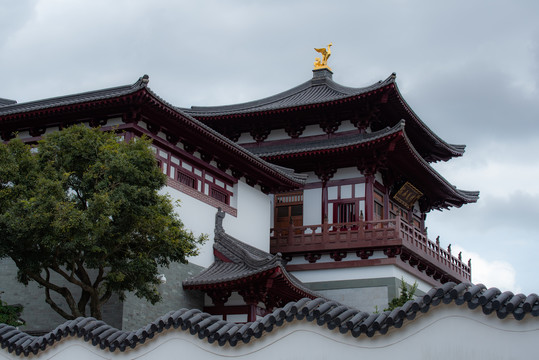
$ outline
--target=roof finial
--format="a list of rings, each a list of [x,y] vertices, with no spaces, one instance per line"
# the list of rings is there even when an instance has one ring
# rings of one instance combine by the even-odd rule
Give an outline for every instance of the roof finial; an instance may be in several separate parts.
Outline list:
[[[327,64],[328,59],[331,55],[331,52],[330,48],[332,45],[332,43],[329,43],[326,50],[326,48],[314,48],[314,50],[322,54],[322,59],[318,58],[319,57],[315,58],[314,67],[315,70],[320,69],[327,69],[331,70],[331,69]]]
[[[222,224],[225,216],[225,212],[219,207],[215,216],[215,231],[214,229],[215,235],[220,235],[224,233],[225,232]]]

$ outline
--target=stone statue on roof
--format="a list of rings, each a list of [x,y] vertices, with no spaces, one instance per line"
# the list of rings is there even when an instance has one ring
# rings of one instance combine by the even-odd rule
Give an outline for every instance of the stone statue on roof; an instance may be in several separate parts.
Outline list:
[[[330,48],[332,45],[332,43],[329,44],[328,44],[327,48],[314,48],[314,50],[322,54],[322,59],[318,58],[319,57],[315,58],[314,67],[315,71],[317,69],[326,68],[332,70],[328,67],[327,62],[331,54],[331,52]]]
[[[214,229],[215,235],[221,235],[225,233],[223,226],[223,220],[225,216],[226,215],[224,211],[219,207],[215,216],[215,231]]]

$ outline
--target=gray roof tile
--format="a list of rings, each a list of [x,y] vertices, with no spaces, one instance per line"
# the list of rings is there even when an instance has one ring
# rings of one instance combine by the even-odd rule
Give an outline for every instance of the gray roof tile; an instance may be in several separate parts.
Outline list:
[[[18,103],[14,100],[6,99],[4,98],[0,98],[0,107],[10,105],[11,105]]]
[[[241,241],[227,234],[222,227],[222,219],[226,214],[219,209],[216,217],[216,221],[214,241],[213,249],[225,256],[231,261],[229,262],[223,261],[216,257],[215,261],[207,268],[200,273],[193,277],[183,281],[183,286],[187,288],[193,288],[208,285],[220,285],[224,283],[254,276],[276,268],[280,268],[280,273],[287,279],[289,284],[296,289],[302,294],[315,298],[321,296],[307,287],[299,280],[287,271],[285,267],[286,261],[282,258],[280,254],[273,255]]]
[[[137,80],[138,81],[131,85],[127,85],[75,94],[57,97],[35,101],[20,103],[15,102],[5,106],[0,107],[0,115],[7,115],[45,109],[55,107],[75,104],[106,99],[133,93],[147,86],[149,78],[147,74]]]
[[[123,351],[128,348],[134,348],[166,329],[179,328],[210,342],[216,342],[221,346],[228,345],[235,346],[241,341],[248,344],[253,338],[258,338],[265,333],[277,329],[285,323],[304,319],[332,329],[338,329],[341,334],[351,333],[355,338],[364,334],[371,337],[377,333],[384,334],[392,327],[399,328],[407,321],[412,321],[418,312],[434,311],[435,306],[453,303],[460,305],[467,304],[468,308],[473,309],[480,306],[485,315],[491,314],[497,307],[496,316],[502,320],[511,313],[516,320],[539,316],[539,299],[537,294],[524,295],[507,292],[502,293],[496,288],[487,289],[482,285],[446,283],[442,286],[431,290],[426,295],[410,301],[395,310],[371,314],[324,299],[302,299],[296,302],[291,302],[254,322],[243,324],[236,324],[202,312],[195,309],[182,309],[170,312],[139,330],[127,332],[113,328],[102,321],[91,318],[79,318],[68,321],[45,335],[33,336],[4,324],[0,324],[0,346],[8,352],[26,356],[36,354],[64,338],[76,336],[93,345],[105,349]]]
[[[333,81],[331,76],[323,76],[317,77],[315,72],[313,79],[305,82],[293,88],[278,94],[259,100],[238,104],[222,106],[203,107],[199,106],[193,106],[189,109],[181,109],[194,116],[198,117],[230,115],[275,110],[321,103],[345,99],[354,96],[365,94],[384,87],[395,82],[395,74],[390,75],[387,79],[366,87],[358,88],[349,87],[341,85]]]

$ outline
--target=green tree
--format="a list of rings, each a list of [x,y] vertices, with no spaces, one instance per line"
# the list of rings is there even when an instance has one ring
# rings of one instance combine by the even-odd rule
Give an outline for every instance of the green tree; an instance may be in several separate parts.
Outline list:
[[[25,324],[24,320],[20,319],[20,315],[23,309],[22,305],[9,305],[0,299],[0,324],[2,323],[13,326],[17,327]]]
[[[400,292],[400,296],[394,298],[388,303],[388,307],[383,310],[385,311],[389,311],[393,310],[398,307],[402,306],[408,301],[414,299],[414,298],[418,285],[416,281],[412,286],[408,286],[404,280],[404,278],[401,278]]]
[[[24,284],[33,281],[44,287],[46,301],[54,310],[67,319],[86,316],[88,307],[91,316],[100,319],[102,307],[115,292],[122,300],[127,290],[154,303],[160,300],[157,285],[158,266],[167,266],[172,262],[187,262],[186,258],[197,254],[197,245],[205,240],[204,236],[196,237],[186,229],[175,213],[170,198],[157,192],[166,184],[166,177],[156,165],[156,160],[146,139],[128,142],[121,141],[116,134],[79,125],[49,134],[33,148],[16,139],[0,146],[0,258],[10,257],[18,268],[18,280]],[[54,301],[51,292],[56,292],[64,298],[67,308]],[[81,289],[80,296],[76,296],[67,286],[67,282]]]

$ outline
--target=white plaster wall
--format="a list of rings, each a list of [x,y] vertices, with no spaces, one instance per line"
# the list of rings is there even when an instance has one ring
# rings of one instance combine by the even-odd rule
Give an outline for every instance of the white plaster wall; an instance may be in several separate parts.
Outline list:
[[[284,129],[274,129],[276,130],[272,130],[268,136],[265,141],[270,141],[279,140],[290,139],[290,137],[286,132]]]
[[[303,225],[317,225],[321,223],[322,195],[321,187],[320,188],[312,189],[304,190],[303,215]]]
[[[125,124],[122,119],[121,117],[115,117],[117,118],[112,118],[107,120],[107,122],[106,126],[116,126]]]
[[[383,178],[380,172],[377,172],[375,175],[375,180],[381,184],[383,184]]]
[[[353,178],[358,178],[362,176],[361,172],[355,167],[350,167],[346,168],[339,168],[334,175],[329,181],[336,180],[347,180]],[[312,171],[308,173],[308,178],[305,183],[319,183],[322,181]]]
[[[337,133],[342,132],[356,130],[357,132],[357,128],[348,120],[345,120],[341,122],[341,124],[336,132]]]
[[[318,124],[313,124],[315,125],[310,125],[306,126],[306,127],[301,136],[300,135],[301,138],[309,136],[324,135],[325,133]]]
[[[320,181],[320,179],[313,173],[315,172],[308,172],[304,174],[307,174],[308,176],[306,180],[306,183],[319,183]]]
[[[246,133],[241,133],[241,134],[237,142],[239,144],[250,143],[254,142],[254,140],[252,136],[251,136],[249,132],[244,132]]]
[[[237,192],[235,196],[237,200],[237,217],[227,214],[223,222],[223,227],[228,234],[240,240],[265,251],[269,251],[269,240],[271,205],[269,196],[241,181],[237,185]],[[188,260],[193,263],[200,266],[207,267],[214,261],[213,248],[213,242],[216,208],[212,206],[193,198],[186,194],[170,187],[166,187],[164,191],[170,195],[173,201],[180,200],[180,206],[175,208],[184,225],[196,235],[207,234],[210,238],[205,244],[201,246],[199,255]]]
[[[284,129],[273,129],[264,141],[270,141],[290,139],[290,137]],[[324,135],[325,133],[318,124],[317,124],[307,126],[300,136],[301,138],[311,136]],[[341,124],[335,133],[357,130],[357,128],[348,120],[344,120]],[[248,131],[241,134],[238,140],[239,144],[251,143],[255,141]]]
[[[539,334],[539,320],[530,316],[525,320],[517,321],[510,317],[500,321],[494,314],[485,317],[479,309],[471,310],[451,304],[434,307],[425,314],[419,313],[413,321],[406,320],[401,328],[391,328],[386,335],[375,334],[372,338],[363,334],[355,339],[350,333],[344,334],[339,333],[338,329],[330,330],[325,326],[318,326],[316,322],[294,321],[275,328],[258,339],[252,338],[248,344],[239,343],[235,346],[220,346],[215,342],[211,344],[207,341],[180,329],[170,329],[125,352],[103,350],[86,342],[81,338],[69,338],[31,358],[60,360],[69,359],[85,360],[104,359],[136,359],[140,360],[163,359],[220,359],[227,358],[260,360],[293,359],[325,360],[330,359],[405,359],[424,360],[437,359],[441,360],[466,359],[534,359],[537,352],[536,345]],[[14,354],[9,354],[6,349],[0,349],[0,359],[21,359]]]
[[[270,224],[271,214],[273,210],[270,196],[263,193],[257,188],[253,188],[242,181],[238,183],[237,208],[237,218],[227,215],[224,220],[223,225],[226,232],[230,235],[259,249],[269,252],[269,244]]]
[[[386,278],[393,277],[399,279],[403,278],[409,284],[413,284],[417,281],[419,290],[426,292],[432,288],[431,285],[417,278],[411,274],[393,265],[383,265],[379,266],[331,269],[296,271],[291,273],[304,283],[321,282],[329,282],[333,281],[367,279]]]
[[[357,178],[362,176],[361,172],[355,167],[350,167],[346,168],[339,168],[331,179],[332,180],[340,180],[353,178]]]
[[[275,205],[275,198],[273,194],[270,194],[270,210],[271,208],[270,215],[270,221],[271,227],[274,227],[275,223],[274,217],[275,213],[274,211]]]
[[[327,298],[367,312],[373,312],[377,309],[380,311],[387,307],[390,299],[388,299],[388,290],[386,286],[378,286],[374,287],[355,288],[332,289],[328,290],[317,290],[317,293]]]
[[[176,211],[187,229],[191,230],[197,237],[201,234],[207,234],[210,238],[206,243],[199,247],[199,255],[188,260],[200,266],[207,267],[214,261],[212,246],[213,240],[216,208],[191,197],[184,193],[169,187],[161,191],[168,193],[175,203],[178,199],[181,204],[175,206]]]

